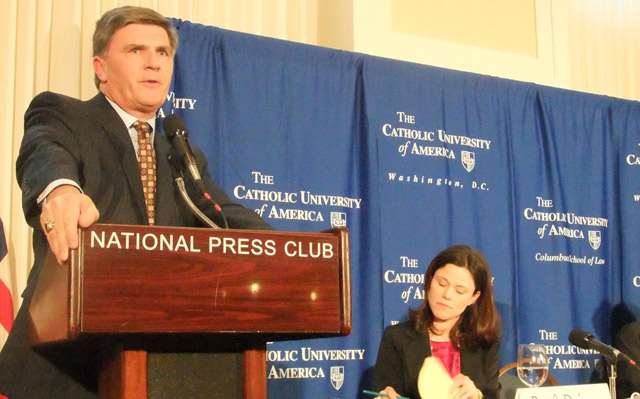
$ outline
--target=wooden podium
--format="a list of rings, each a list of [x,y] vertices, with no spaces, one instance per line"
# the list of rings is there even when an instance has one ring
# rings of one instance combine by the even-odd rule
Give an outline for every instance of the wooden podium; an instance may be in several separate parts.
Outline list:
[[[154,350],[169,351],[177,348],[195,350],[204,343],[233,339],[242,343],[244,398],[266,398],[266,341],[349,335],[351,328],[351,307],[349,241],[347,228],[339,228],[320,233],[297,233],[270,231],[201,229],[98,224],[80,233],[80,247],[73,251],[67,265],[59,265],[50,253],[44,264],[29,310],[32,323],[30,343],[45,353],[51,349],[73,352],[73,347],[99,348],[90,363],[98,366],[100,398],[147,399],[147,353]]]

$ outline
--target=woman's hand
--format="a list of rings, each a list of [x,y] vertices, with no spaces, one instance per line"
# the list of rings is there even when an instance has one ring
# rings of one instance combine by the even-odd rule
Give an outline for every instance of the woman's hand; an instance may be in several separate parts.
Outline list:
[[[387,395],[389,399],[396,399],[400,396],[395,390],[393,387],[388,386],[383,390],[379,392]]]
[[[450,395],[451,399],[480,399],[479,391],[472,380],[467,376],[460,373],[453,378],[452,385],[450,389]]]

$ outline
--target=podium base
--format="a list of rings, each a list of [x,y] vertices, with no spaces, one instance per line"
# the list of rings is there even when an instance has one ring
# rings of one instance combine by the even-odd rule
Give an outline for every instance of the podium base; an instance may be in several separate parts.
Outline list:
[[[243,394],[242,353],[148,353],[148,399],[164,399],[187,398],[195,399],[242,398]]]

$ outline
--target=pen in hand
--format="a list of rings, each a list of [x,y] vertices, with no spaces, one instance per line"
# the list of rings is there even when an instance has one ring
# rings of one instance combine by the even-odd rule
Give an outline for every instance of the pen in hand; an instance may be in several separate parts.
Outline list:
[[[373,391],[367,390],[363,390],[363,393],[381,397],[387,398],[390,397],[386,394],[381,393]],[[409,398],[402,396],[398,396],[398,399],[409,399]]]

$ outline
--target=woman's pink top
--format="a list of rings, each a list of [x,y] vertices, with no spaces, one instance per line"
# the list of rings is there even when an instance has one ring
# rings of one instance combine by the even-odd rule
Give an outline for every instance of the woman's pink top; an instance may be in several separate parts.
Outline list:
[[[453,377],[460,373],[460,352],[454,348],[453,344],[449,341],[439,342],[441,341],[431,341],[431,345],[432,355],[440,359],[451,377]]]

